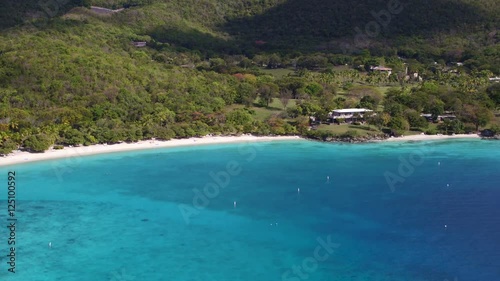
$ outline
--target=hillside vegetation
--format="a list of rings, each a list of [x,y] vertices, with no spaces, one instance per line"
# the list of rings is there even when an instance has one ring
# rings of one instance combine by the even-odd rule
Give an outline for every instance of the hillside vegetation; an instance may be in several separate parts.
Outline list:
[[[464,124],[455,131],[464,130],[466,124],[484,126],[494,120],[492,113],[500,102],[497,86],[488,84],[488,77],[500,74],[500,57],[498,8],[492,0],[473,1],[459,0],[413,1],[408,3],[379,34],[361,46],[354,41],[355,27],[363,27],[373,19],[371,13],[387,9],[387,1],[377,1],[253,0],[240,1],[216,0],[88,0],[54,1],[49,8],[37,1],[21,1],[6,0],[0,12],[0,155],[22,145],[33,151],[40,151],[54,143],[70,145],[130,141],[153,137],[167,139],[175,137],[201,136],[209,133],[308,134],[308,117],[314,115],[321,121],[332,107],[363,106],[386,111],[392,117],[411,121],[416,112],[409,113],[406,109],[435,110],[436,114],[448,110],[462,112],[487,109],[489,113],[481,122],[464,113],[460,120]],[[125,7],[124,11],[110,15],[98,15],[88,9],[92,4],[114,9]],[[390,89],[391,105],[399,103],[397,111],[380,100],[377,88],[383,86]],[[405,61],[410,70],[419,72],[427,83],[404,80]],[[387,65],[395,69],[391,76],[367,71],[374,65]],[[284,76],[273,76],[271,71],[287,67],[294,73]],[[417,106],[404,97],[419,92],[422,99]],[[463,62],[455,74],[448,73],[450,62]],[[283,109],[270,108],[274,98],[283,102]],[[147,47],[137,48],[131,44],[135,41],[147,42]],[[265,119],[255,117],[262,109],[270,112]],[[423,103],[430,94],[433,104]],[[335,70],[340,65],[347,65],[347,70]],[[386,119],[380,127],[391,126]],[[293,106],[287,106],[289,98],[294,100]]]

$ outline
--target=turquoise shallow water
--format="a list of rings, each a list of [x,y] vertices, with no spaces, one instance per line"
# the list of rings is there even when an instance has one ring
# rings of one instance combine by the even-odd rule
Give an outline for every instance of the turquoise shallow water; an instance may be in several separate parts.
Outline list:
[[[7,272],[8,231],[5,227],[0,230],[0,280],[42,281],[103,280],[109,281],[164,280],[239,280],[243,281],[258,280],[322,281],[399,280],[417,281],[426,280],[500,280],[500,142],[454,140],[434,142],[365,144],[359,145],[331,144],[303,141],[223,145],[140,151],[25,164],[0,169],[2,199],[7,197],[7,170],[17,172],[17,245],[16,274]],[[2,200],[0,219],[6,225],[8,204]],[[211,173],[219,175],[216,181]]]

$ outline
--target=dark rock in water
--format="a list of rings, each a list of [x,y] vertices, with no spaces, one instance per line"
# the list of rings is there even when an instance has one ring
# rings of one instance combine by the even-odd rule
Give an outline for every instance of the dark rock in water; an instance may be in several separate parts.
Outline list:
[[[147,219],[143,219],[140,221],[146,222],[150,220]]]
[[[486,129],[482,131],[481,132],[481,136],[484,137],[493,137],[495,136],[495,132],[491,130],[487,129]]]

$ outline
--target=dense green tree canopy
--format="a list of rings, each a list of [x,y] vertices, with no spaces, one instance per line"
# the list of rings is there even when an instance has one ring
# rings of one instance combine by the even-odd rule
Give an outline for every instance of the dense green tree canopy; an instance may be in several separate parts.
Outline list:
[[[498,5],[492,0],[473,1],[469,0],[425,1],[427,5],[436,9],[423,9],[411,0],[397,16],[399,21],[361,47],[354,43],[352,26],[365,26],[371,12],[387,7],[384,1],[361,1],[354,4],[345,1],[261,0],[240,1],[214,0],[163,1],[159,0],[122,0],[56,1],[50,12],[43,2],[5,0],[0,11],[0,147],[4,153],[19,147],[39,152],[54,144],[73,145],[133,141],[154,137],[165,139],[203,135],[209,133],[231,134],[245,132],[261,134],[284,134],[304,132],[304,119],[313,116],[325,122],[331,109],[346,107],[366,107],[378,112],[375,124],[380,128],[390,125],[403,129],[407,127],[425,129],[427,124],[418,114],[429,113],[437,117],[448,112],[455,114],[465,126],[483,127],[497,121],[493,113],[500,105],[499,83],[490,83],[489,78],[499,74],[500,49],[495,28],[498,24]],[[88,10],[89,4],[124,10],[103,15]],[[371,66],[392,66],[393,74],[373,72]],[[137,47],[132,42],[144,42],[147,46]],[[281,100],[281,107],[273,102]]]

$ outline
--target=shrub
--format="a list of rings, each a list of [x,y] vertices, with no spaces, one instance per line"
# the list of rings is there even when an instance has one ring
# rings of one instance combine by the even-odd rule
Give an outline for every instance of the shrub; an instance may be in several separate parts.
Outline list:
[[[57,142],[67,145],[76,145],[84,143],[84,134],[81,132],[75,129],[71,128],[61,133],[62,137],[62,140]]]
[[[445,120],[444,122],[438,125],[438,129],[441,133],[448,134],[457,134],[464,133],[464,124],[458,120],[454,120],[450,121],[449,120]]]
[[[405,118],[401,117],[394,117],[393,119],[392,117],[388,124],[391,130],[398,135],[404,134],[403,133],[404,131],[408,131],[410,127],[408,122]]]
[[[176,136],[176,134],[172,129],[164,127],[161,127],[157,128],[155,136],[157,140],[169,140],[174,137]]]
[[[437,133],[437,129],[435,128],[430,128],[424,132],[426,133],[424,134],[431,135],[436,135]]]
[[[0,144],[0,155],[6,155],[10,153],[14,150],[18,148],[17,144],[13,141],[11,140],[7,140]]]
[[[35,134],[37,135],[32,135],[27,138],[24,142],[24,147],[28,150],[34,152],[43,152],[49,148],[53,143],[53,139],[49,136],[45,134]]]
[[[247,111],[243,109],[237,109],[233,111],[226,114],[226,119],[228,124],[237,125],[244,125],[248,123],[252,123],[253,119],[252,115]]]
[[[476,131],[476,127],[474,125],[470,124],[466,124],[464,127],[464,132],[467,133],[475,133]]]
[[[500,134],[500,126],[496,124],[495,124],[491,126],[490,129],[495,135]]]

